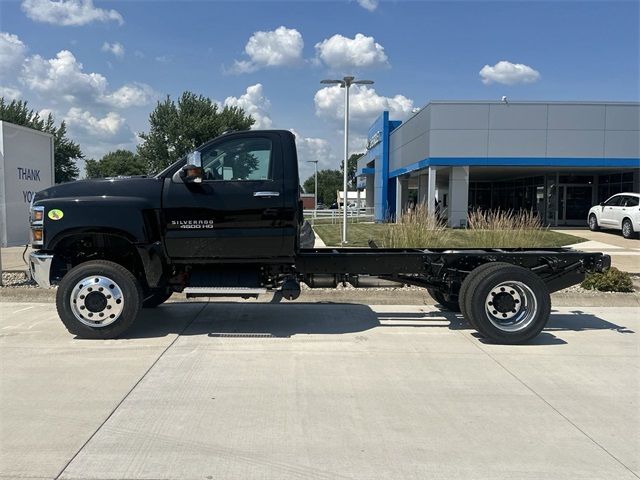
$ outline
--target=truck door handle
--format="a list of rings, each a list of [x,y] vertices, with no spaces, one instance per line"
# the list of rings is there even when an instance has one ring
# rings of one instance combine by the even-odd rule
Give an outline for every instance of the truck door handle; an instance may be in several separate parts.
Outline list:
[[[274,191],[257,191],[253,193],[254,198],[255,197],[260,197],[267,198],[274,197],[278,197],[280,196],[280,192]]]

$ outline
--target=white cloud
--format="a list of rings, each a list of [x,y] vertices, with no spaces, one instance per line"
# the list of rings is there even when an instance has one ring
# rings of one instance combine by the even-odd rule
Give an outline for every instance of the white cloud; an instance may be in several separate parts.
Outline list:
[[[24,84],[31,89],[42,94],[52,95],[52,98],[60,97],[69,102],[80,101],[87,102],[103,94],[107,87],[108,81],[103,75],[96,73],[84,73],[82,64],[76,61],[75,57],[69,50],[62,50],[52,59],[45,59],[39,55],[31,56],[25,61],[21,79]]]
[[[366,150],[367,137],[364,135],[355,135],[350,132],[349,139],[349,148],[350,154],[357,153],[364,153]]]
[[[51,109],[45,108],[42,109],[38,111],[40,118],[44,119],[48,118],[49,115],[52,115],[55,119],[57,116],[57,112]]]
[[[157,95],[155,91],[148,85],[140,83],[132,83],[123,86],[111,93],[102,96],[102,100],[104,103],[117,108],[126,108],[138,106],[143,106],[149,104]]]
[[[85,73],[82,65],[69,50],[61,50],[53,59],[45,59],[39,55],[35,55],[26,59],[24,63],[21,78],[22,83],[32,90],[46,96],[54,102],[62,100],[68,103],[84,105],[101,104],[119,108],[125,108],[149,104],[153,96],[153,90],[148,85],[135,83],[125,85],[113,92],[109,92],[107,78],[98,73]]]
[[[529,66],[524,64],[515,64],[505,60],[497,62],[494,66],[486,65],[480,70],[479,74],[483,83],[487,85],[495,82],[507,85],[511,85],[519,83],[533,83],[540,79],[540,73],[536,70]]]
[[[101,49],[103,52],[107,52],[112,54],[118,58],[123,58],[125,53],[124,47],[121,43],[117,42],[112,43],[104,42]]]
[[[268,113],[270,106],[270,101],[263,94],[263,88],[262,84],[258,83],[247,88],[245,93],[239,97],[235,97],[231,96],[226,98],[224,102],[224,106],[235,107],[239,107],[254,118],[255,122],[252,129],[267,129],[272,127],[272,121]]]
[[[0,85],[0,97],[4,97],[6,99],[4,100],[9,100],[20,99],[22,94],[21,95],[21,91],[15,88],[8,86],[4,86]]]
[[[369,11],[373,11],[377,9],[378,5],[378,0],[357,0],[359,5],[363,8]]]
[[[23,42],[16,35],[4,32],[0,32],[0,72],[8,72],[18,67],[22,64],[27,49]],[[0,76],[4,76],[2,73]]]
[[[367,68],[384,67],[388,65],[388,59],[383,47],[372,37],[368,37],[358,32],[353,39],[337,34],[316,44],[315,47],[318,61],[321,61],[332,70],[341,71],[352,68],[357,69]]]
[[[295,135],[299,169],[299,174],[301,183],[314,174],[315,167],[313,162],[318,161],[318,170],[339,168],[339,162],[333,153],[330,144],[326,139],[313,137],[305,137],[295,130],[289,129]]]
[[[383,111],[388,110],[392,119],[405,119],[410,115],[413,107],[413,100],[399,94],[392,97],[379,96],[374,89],[366,86],[352,86],[350,93],[350,120],[358,125],[368,125]],[[343,121],[344,115],[344,90],[337,85],[319,89],[314,96],[315,109],[318,116],[336,120]]]
[[[121,25],[124,21],[122,15],[115,10],[108,10],[96,7],[91,0],[23,0],[22,5],[22,9],[29,18],[37,22],[48,23],[56,25],[69,26],[79,26],[88,24],[94,22],[105,22],[114,21]]]
[[[250,37],[245,47],[245,52],[248,56],[250,60],[236,60],[231,70],[234,73],[246,73],[255,71],[261,68],[291,65],[295,64],[302,59],[302,53],[304,44],[302,36],[296,29],[291,29],[281,26],[272,31],[257,31]]]
[[[100,118],[93,115],[89,112],[73,106],[68,112],[64,119],[72,132],[79,132],[96,140],[107,140],[111,142],[119,142],[132,140],[132,135],[130,130],[127,126],[125,119],[119,114],[114,112],[108,112],[104,117]]]

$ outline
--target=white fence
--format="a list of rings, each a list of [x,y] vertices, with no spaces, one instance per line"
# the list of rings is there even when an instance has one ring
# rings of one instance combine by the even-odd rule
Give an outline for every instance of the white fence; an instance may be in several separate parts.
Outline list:
[[[338,224],[342,223],[343,215],[343,211],[338,209],[323,209],[321,210],[304,210],[304,218],[309,221],[312,225],[317,224]],[[374,222],[374,215],[373,208],[364,208],[358,209],[355,208],[347,210],[348,223],[370,222]]]

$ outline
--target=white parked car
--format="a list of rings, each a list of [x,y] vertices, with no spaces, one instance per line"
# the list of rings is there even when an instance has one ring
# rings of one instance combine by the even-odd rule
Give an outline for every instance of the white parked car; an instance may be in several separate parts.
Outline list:
[[[612,229],[621,230],[624,238],[637,238],[637,235],[640,230],[640,194],[636,193],[619,193],[611,197],[598,205],[591,208],[588,215],[588,223],[590,230],[595,231],[601,229]]]

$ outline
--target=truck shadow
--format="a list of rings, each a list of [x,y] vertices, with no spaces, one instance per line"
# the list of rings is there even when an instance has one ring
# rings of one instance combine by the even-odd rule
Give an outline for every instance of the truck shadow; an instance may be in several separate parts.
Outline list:
[[[461,315],[436,307],[436,311],[412,312],[374,312],[368,305],[345,303],[252,303],[214,302],[200,306],[191,302],[174,302],[165,304],[155,309],[144,310],[132,328],[122,338],[142,338],[163,337],[171,334],[190,335],[206,335],[210,337],[287,338],[297,335],[337,335],[364,332],[375,328],[404,329],[445,328],[452,330],[473,330]],[[625,327],[613,324],[592,314],[577,310],[570,313],[553,313],[544,332],[528,345],[546,345],[567,343],[553,334],[564,331],[609,330],[621,333],[636,333]],[[184,315],[187,305],[191,310],[191,315]]]

